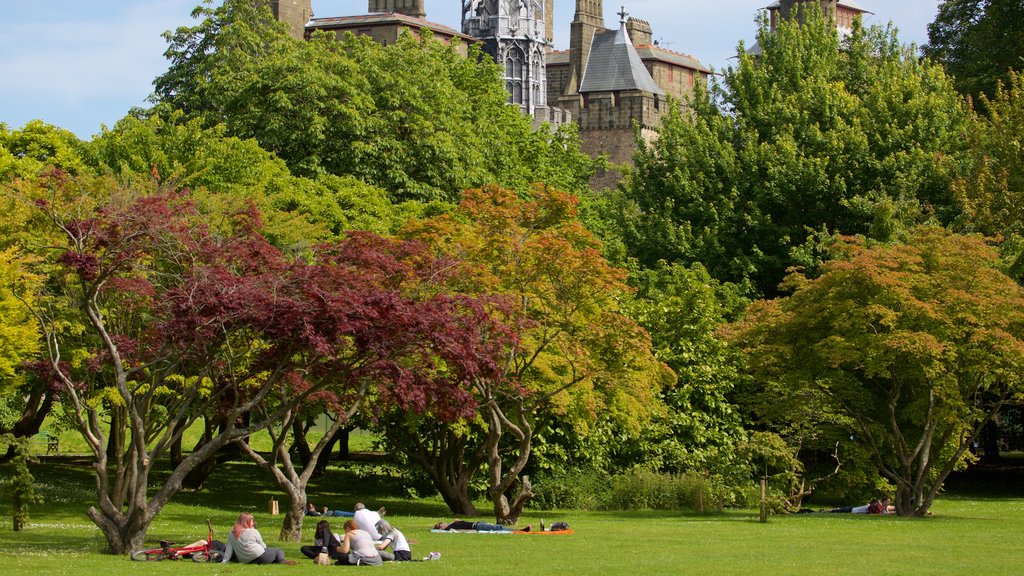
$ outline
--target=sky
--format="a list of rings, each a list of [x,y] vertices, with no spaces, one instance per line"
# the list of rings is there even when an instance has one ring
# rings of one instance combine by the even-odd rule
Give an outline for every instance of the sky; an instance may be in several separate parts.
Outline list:
[[[154,79],[168,69],[162,32],[197,23],[190,15],[200,0],[5,0],[0,11],[0,121],[13,130],[36,118],[69,130],[86,140],[99,133],[101,125],[111,126],[134,106],[145,106]],[[755,16],[770,0],[623,0],[604,2],[606,26],[617,26],[617,12],[624,6],[629,15],[651,22],[654,37],[664,48],[696,56],[704,65],[720,70],[728,66],[740,39],[751,45],[755,34]],[[934,19],[940,0],[857,0],[862,7],[876,13],[865,18],[866,25],[893,23],[898,29],[901,42],[921,44],[927,41],[927,25]],[[426,0],[427,19],[457,29],[461,28],[461,0]],[[366,13],[367,0],[313,0],[314,17],[345,16]],[[555,0],[555,49],[566,49],[576,2],[569,0]]]

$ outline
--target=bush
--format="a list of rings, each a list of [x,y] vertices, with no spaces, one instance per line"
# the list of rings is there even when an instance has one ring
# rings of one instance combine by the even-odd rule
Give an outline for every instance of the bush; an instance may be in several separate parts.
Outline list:
[[[710,478],[695,474],[671,474],[643,469],[613,475],[609,475],[599,470],[587,470],[552,473],[535,479],[532,505],[540,509],[617,510],[688,510],[702,512],[721,509],[732,492]]]

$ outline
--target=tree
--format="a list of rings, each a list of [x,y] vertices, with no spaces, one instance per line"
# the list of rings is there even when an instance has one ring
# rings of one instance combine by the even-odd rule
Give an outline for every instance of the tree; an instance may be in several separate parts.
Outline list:
[[[928,43],[922,47],[923,54],[941,64],[954,79],[958,90],[977,99],[983,94],[993,98],[999,83],[1007,84],[1010,70],[1024,70],[1024,5],[1018,0],[945,0],[939,4],[935,20],[928,25]]]
[[[154,100],[211,126],[223,123],[231,136],[256,139],[260,146],[283,159],[296,176],[327,174],[352,176],[386,190],[396,202],[408,200],[455,202],[461,189],[497,182],[526,192],[539,177],[571,191],[583,191],[594,164],[580,151],[576,135],[569,129],[552,134],[548,127],[533,131],[530,121],[506,105],[507,98],[497,65],[472,46],[467,59],[456,46],[445,45],[426,34],[419,40],[407,32],[393,45],[382,46],[365,37],[317,35],[305,42],[293,40],[272,17],[265,3],[229,0],[217,8],[198,8],[194,13],[202,22],[167,35],[170,67],[156,82]]]
[[[730,327],[729,337],[747,353],[753,374],[762,381],[777,382],[783,395],[819,402],[849,419],[857,437],[871,453],[879,472],[896,486],[895,503],[899,515],[926,515],[947,476],[969,457],[968,449],[1001,406],[1024,393],[1021,372],[1024,352],[1024,289],[998,270],[998,254],[979,236],[956,236],[937,228],[917,229],[907,244],[878,245],[852,240],[844,247],[845,255],[824,265],[821,277],[811,279],[795,271],[786,281],[794,294],[779,299],[754,303],[743,320]],[[782,395],[772,401],[784,403]]]
[[[23,365],[35,360],[40,349],[40,335],[34,318],[28,312],[25,305],[31,305],[41,279],[26,270],[27,259],[12,247],[0,251],[0,435],[10,434],[15,438],[24,438],[38,433],[43,419],[49,411],[50,396],[44,386],[33,386],[25,380]],[[17,448],[15,442],[10,442],[3,460],[16,456]]]
[[[458,274],[464,294],[496,294],[513,300],[520,345],[503,361],[500,378],[477,378],[470,389],[480,408],[478,417],[452,426],[437,426],[420,418],[392,431],[387,439],[423,466],[455,513],[475,513],[467,490],[474,474],[486,466],[488,491],[498,522],[514,524],[532,495],[529,479],[520,475],[529,462],[534,439],[544,415],[552,415],[584,430],[601,410],[623,428],[637,430],[658,408],[656,393],[673,382],[670,371],[653,357],[648,334],[623,314],[620,301],[629,298],[623,270],[611,267],[599,254],[599,244],[576,219],[576,200],[569,195],[538,184],[529,200],[521,200],[511,191],[493,186],[465,192],[457,213],[409,225],[406,234],[465,264]]]
[[[858,27],[842,42],[813,2],[802,24],[783,20],[770,32],[764,22],[757,38],[763,52],[756,58],[740,48],[738,67],[726,69],[721,85],[712,85],[707,96],[699,91],[687,114],[668,114],[657,141],[641,147],[635,158],[636,169],[627,181],[620,227],[631,255],[650,268],[660,260],[687,265],[700,261],[717,280],[742,285],[749,282],[756,293],[772,295],[799,251],[821,231],[868,235],[881,240],[893,239],[902,228],[935,216],[949,222],[954,216],[949,184],[957,167],[966,115],[964,104],[939,66],[921,60],[899,43],[892,29]]]
[[[430,380],[391,354],[409,333],[398,328],[385,332],[374,320],[416,316],[416,306],[397,292],[404,258],[429,269],[433,260],[418,258],[415,248],[361,236],[317,250],[310,261],[288,257],[261,236],[259,214],[250,207],[216,229],[207,226],[187,196],[155,185],[120,187],[107,178],[71,177],[55,169],[12,189],[65,239],[58,245],[25,244],[54,268],[46,281],[52,294],[42,294],[34,311],[44,332],[47,359],[36,372],[69,403],[72,419],[92,453],[99,501],[87,514],[101,528],[114,554],[141,547],[149,523],[181,486],[186,475],[222,447],[280,421],[304,399],[329,386],[339,395],[372,381],[381,400],[424,411],[428,405],[443,415],[472,409],[471,400],[452,379]],[[158,460],[199,417],[216,413],[225,423],[207,442],[174,465],[168,477],[153,486],[151,475]],[[448,305],[452,315],[475,306],[471,299],[451,298]],[[59,317],[48,312],[64,301],[75,306]],[[506,342],[497,328],[489,341],[500,348]],[[122,415],[106,426],[101,420],[107,412]],[[486,357],[468,349],[466,356],[484,364]],[[107,433],[120,439],[113,449],[107,446]],[[475,321],[480,330],[494,325]]]
[[[971,170],[954,181],[953,189],[962,213],[956,223],[960,230],[974,231],[993,236],[1020,237],[1024,234],[1024,152],[1020,144],[1020,135],[1024,130],[1024,74],[1010,73],[1006,87],[999,87],[991,98],[982,95],[979,102],[986,113],[972,112],[966,138],[969,144]]]
[[[372,283],[380,286],[380,294],[370,303],[373,314],[363,313],[349,320],[362,324],[351,333],[359,344],[315,370],[310,370],[295,386],[301,389],[322,381],[319,392],[302,404],[315,400],[325,403],[333,423],[314,447],[300,472],[289,452],[289,440],[296,420],[301,417],[302,406],[289,407],[282,418],[267,427],[275,446],[269,460],[244,443],[241,448],[262,467],[270,472],[292,501],[281,530],[281,540],[299,540],[306,504],[305,488],[315,472],[318,457],[338,431],[349,424],[368,398],[374,401],[378,411],[388,407],[415,414],[431,411],[443,421],[464,417],[476,408],[476,403],[465,390],[476,380],[500,379],[500,363],[514,343],[513,334],[491,316],[487,307],[503,307],[497,299],[476,299],[449,293],[444,288],[452,263],[431,258],[422,245],[383,239],[368,233],[354,233],[337,248],[318,252],[318,265],[334,277],[343,271],[349,277],[339,284],[357,285],[353,278],[377,277]],[[272,414],[291,404],[291,391],[258,406],[258,410]],[[338,282],[337,278],[324,283],[314,278],[308,283],[322,292]]]

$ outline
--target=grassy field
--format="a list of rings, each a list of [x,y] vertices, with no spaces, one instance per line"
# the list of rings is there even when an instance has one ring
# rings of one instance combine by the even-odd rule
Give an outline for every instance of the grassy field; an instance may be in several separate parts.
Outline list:
[[[309,491],[316,504],[348,509],[358,497],[372,507],[387,506],[387,518],[411,539],[414,558],[439,550],[441,561],[392,564],[377,569],[389,574],[468,576],[501,575],[641,574],[645,576],[691,574],[970,574],[974,575],[1021,574],[1024,555],[1024,496],[1018,487],[1013,497],[947,495],[934,506],[934,517],[923,519],[821,514],[775,516],[766,524],[757,523],[754,511],[735,511],[703,516],[682,513],[639,511],[614,513],[528,512],[525,522],[566,520],[577,533],[563,536],[438,534],[428,531],[433,522],[450,517],[439,499],[405,499],[385,467],[348,464],[334,468]],[[11,530],[9,467],[0,465],[0,557],[5,575],[66,574],[78,576],[116,574],[313,574],[325,570],[363,570],[359,568],[314,566],[299,555],[299,543],[282,544],[288,557],[302,560],[298,566],[205,565],[188,562],[139,563],[101,553],[105,541],[83,512],[93,500],[92,475],[88,466],[51,459],[33,469],[47,502],[34,508],[28,530],[16,533]],[[220,467],[202,492],[180,494],[159,516],[149,531],[149,540],[169,539],[184,543],[204,536],[207,516],[214,521],[215,537],[222,539],[239,511],[254,511],[265,539],[274,541],[281,521],[266,513],[268,499],[277,493],[265,475],[249,464],[231,464]],[[306,540],[311,540],[313,522],[306,522]]]

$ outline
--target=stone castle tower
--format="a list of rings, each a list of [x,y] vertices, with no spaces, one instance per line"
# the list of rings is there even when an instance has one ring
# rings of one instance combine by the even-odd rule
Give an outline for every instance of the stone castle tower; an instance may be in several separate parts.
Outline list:
[[[388,13],[401,14],[416,18],[425,18],[426,14],[424,4],[424,0],[369,0],[369,13]]]
[[[306,24],[313,17],[312,6],[312,0],[269,0],[270,7],[274,16],[278,21],[285,22],[289,27],[289,33],[294,37],[298,39],[304,38]]]
[[[463,3],[462,32],[481,42],[484,52],[493,57],[499,65],[504,65],[504,78],[510,104],[517,105],[523,113],[540,121],[549,120],[546,60],[551,45],[553,6],[554,0],[471,0]]]

